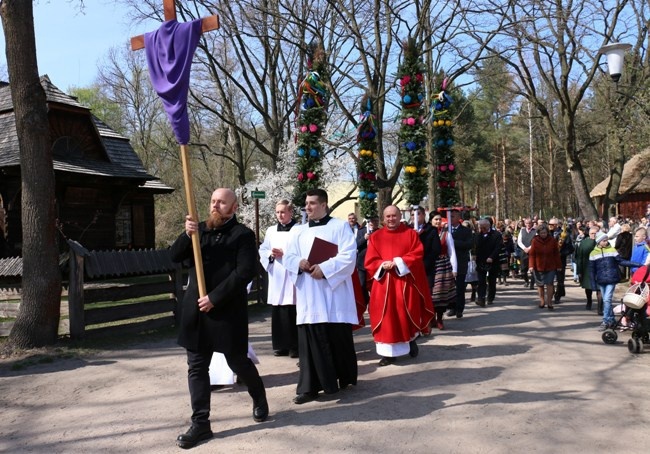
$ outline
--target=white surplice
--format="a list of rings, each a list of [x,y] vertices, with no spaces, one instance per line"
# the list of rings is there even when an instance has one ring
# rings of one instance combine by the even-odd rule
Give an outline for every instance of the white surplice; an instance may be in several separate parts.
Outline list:
[[[277,225],[273,225],[267,229],[264,240],[259,250],[260,262],[262,266],[268,273],[268,288],[267,303],[274,306],[291,305],[295,305],[295,290],[291,275],[287,272],[281,260],[277,260],[269,261],[272,248],[278,248],[286,251],[287,244],[292,231],[277,231]],[[295,224],[293,228],[298,227]]]
[[[356,256],[356,241],[348,223],[332,217],[325,225],[310,227],[307,223],[293,227],[282,262],[293,278],[296,289],[297,324],[334,323],[343,323],[358,324],[358,318],[351,275],[355,272]],[[338,254],[319,265],[326,279],[314,279],[307,273],[299,273],[300,260],[308,258],[314,241],[316,237],[338,245]]]

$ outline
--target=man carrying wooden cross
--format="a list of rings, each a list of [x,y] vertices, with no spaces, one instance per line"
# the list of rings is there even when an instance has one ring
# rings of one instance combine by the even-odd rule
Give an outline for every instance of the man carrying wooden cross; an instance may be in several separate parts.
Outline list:
[[[146,47],[147,61],[152,84],[161,98],[181,150],[188,208],[184,231],[171,247],[172,261],[191,261],[190,278],[182,305],[178,343],[187,349],[188,379],[192,410],[191,428],[177,437],[177,446],[186,449],[194,447],[198,442],[212,438],[210,419],[211,396],[209,368],[213,352],[223,353],[229,366],[247,387],[253,402],[253,418],[257,423],[266,420],[269,412],[264,385],[255,366],[247,355],[248,336],[247,285],[256,273],[257,251],[255,237],[252,231],[236,221],[235,213],[238,205],[235,193],[225,187],[214,191],[209,207],[211,217],[205,222],[199,223],[194,200],[187,146],[190,134],[187,107],[191,63],[201,32],[217,27],[216,17],[185,23],[177,23],[174,0],[164,0],[165,21],[157,31],[132,39],[132,49]]]

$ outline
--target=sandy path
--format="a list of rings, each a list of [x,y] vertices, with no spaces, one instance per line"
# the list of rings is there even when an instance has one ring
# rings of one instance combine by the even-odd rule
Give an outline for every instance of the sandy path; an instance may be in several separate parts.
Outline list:
[[[613,452],[644,452],[650,441],[650,392],[650,354],[630,355],[625,347],[629,334],[621,333],[618,345],[604,345],[596,329],[600,318],[584,310],[581,290],[568,283],[568,297],[554,312],[536,309],[534,294],[517,281],[508,287],[500,286],[495,306],[482,308],[469,303],[464,319],[447,321],[447,329],[421,341],[418,359],[401,359],[396,365],[381,368],[367,327],[355,334],[360,376],[359,386],[299,407],[291,402],[297,379],[296,359],[272,357],[270,342],[270,319],[261,317],[251,323],[251,341],[262,362],[259,367],[267,386],[271,415],[267,423],[253,423],[250,398],[240,385],[213,393],[212,422],[215,438],[196,447],[192,452],[261,452],[265,454],[294,452],[409,453]],[[11,372],[6,361],[0,362],[0,452],[112,452],[167,453],[182,451],[173,444],[177,434],[186,430],[190,414],[184,351],[170,339],[121,350],[105,351],[84,358],[62,359]]]

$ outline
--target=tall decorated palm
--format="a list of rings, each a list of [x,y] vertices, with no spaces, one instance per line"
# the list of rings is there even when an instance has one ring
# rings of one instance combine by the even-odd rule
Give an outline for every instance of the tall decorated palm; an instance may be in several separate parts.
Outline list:
[[[294,187],[293,203],[299,207],[304,206],[307,190],[319,188],[322,166],[322,158],[323,148],[321,142],[322,133],[327,121],[327,111],[329,96],[327,85],[329,81],[329,74],[326,55],[322,45],[312,43],[309,47],[309,52],[307,64],[307,74],[299,86],[297,107],[299,111],[297,118],[297,129],[296,136],[297,146],[296,183]]]
[[[438,201],[440,207],[448,208],[458,206],[460,202],[459,192],[457,185],[457,171],[455,161],[455,155],[452,148],[454,144],[452,116],[449,109],[452,103],[452,99],[447,90],[448,86],[447,79],[443,79],[441,86],[441,90],[431,101],[430,113],[429,118],[432,123],[434,131],[434,148],[437,171]]]
[[[423,102],[425,98],[424,91],[424,66],[421,58],[422,52],[412,37],[402,43],[403,51],[403,59],[398,68],[399,83],[401,87],[401,126],[399,132],[399,157],[404,168],[403,185],[406,200],[409,205],[419,205],[428,192],[427,182],[426,133],[424,125],[424,112]]]
[[[359,201],[360,213],[366,220],[377,216],[376,160],[377,140],[377,132],[372,101],[368,95],[365,95],[361,102],[361,116],[357,131],[357,141],[359,148],[358,165],[357,163],[358,173]]]

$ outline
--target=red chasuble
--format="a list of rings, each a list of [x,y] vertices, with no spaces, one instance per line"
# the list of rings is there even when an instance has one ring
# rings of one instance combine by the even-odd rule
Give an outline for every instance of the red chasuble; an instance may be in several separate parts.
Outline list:
[[[418,235],[413,229],[401,224],[396,230],[383,228],[374,232],[368,244],[365,261],[365,267],[369,276],[374,276],[383,262],[401,258],[411,272],[401,277],[396,267],[389,271],[383,270],[383,275],[373,279],[368,310],[369,312],[371,328],[375,342],[390,344],[408,342],[419,332],[428,333],[430,323],[434,315],[434,311],[423,262],[423,246]]]

